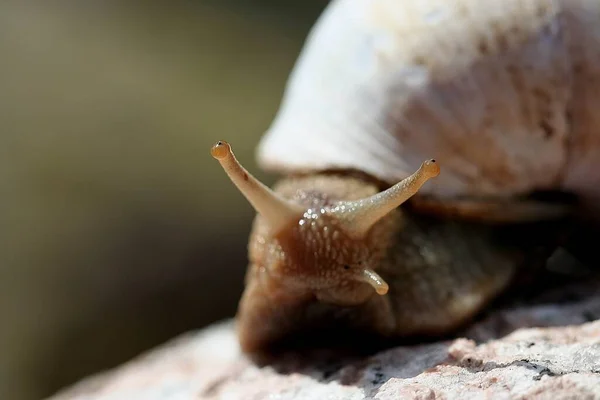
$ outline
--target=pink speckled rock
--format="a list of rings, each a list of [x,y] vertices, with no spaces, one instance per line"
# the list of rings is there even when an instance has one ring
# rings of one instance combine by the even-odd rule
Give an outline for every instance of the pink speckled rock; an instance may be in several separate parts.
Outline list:
[[[295,357],[283,358],[275,365],[259,367],[240,354],[231,321],[217,324],[198,333],[188,334],[113,371],[86,380],[56,395],[53,400],[92,400],[241,399],[255,400],[264,399],[357,399],[424,399],[600,399],[600,320],[585,322],[600,317],[600,292],[594,289],[586,298],[559,304],[548,303],[497,311],[464,332],[465,337],[451,341],[393,348],[364,359],[345,361],[324,353],[317,364]],[[538,328],[517,328],[523,326],[538,326]]]

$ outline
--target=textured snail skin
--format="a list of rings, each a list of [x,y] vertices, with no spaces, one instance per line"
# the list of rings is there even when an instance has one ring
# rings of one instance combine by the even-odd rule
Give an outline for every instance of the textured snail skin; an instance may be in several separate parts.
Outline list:
[[[527,242],[536,228],[518,227],[502,238],[498,229],[484,224],[462,222],[421,216],[399,208],[380,220],[363,240],[353,240],[343,235],[324,237],[310,227],[311,220],[303,224],[311,234],[298,238],[295,223],[276,237],[271,237],[260,215],[256,216],[249,244],[250,265],[246,277],[246,288],[241,300],[237,316],[238,335],[243,352],[260,353],[305,338],[318,346],[323,332],[335,332],[345,339],[355,334],[360,341],[362,334],[384,339],[446,334],[459,327],[475,315],[507,286],[532,249],[541,243],[551,247],[553,236],[546,243],[544,238],[536,237],[535,244]],[[325,207],[333,201],[359,199],[376,193],[380,190],[371,180],[336,174],[321,174],[283,180],[273,190],[307,208]],[[379,295],[367,284],[347,280],[341,265],[364,261],[390,285],[386,295]],[[307,283],[305,276],[318,276],[318,271],[327,271],[327,276]],[[363,341],[354,344],[360,347],[368,344]],[[306,246],[306,238],[313,243]]]

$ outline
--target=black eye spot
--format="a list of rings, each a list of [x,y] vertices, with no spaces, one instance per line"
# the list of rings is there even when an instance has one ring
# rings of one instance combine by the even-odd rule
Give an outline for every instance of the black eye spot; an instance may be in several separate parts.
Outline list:
[[[350,266],[348,265],[344,265],[344,269],[347,270],[351,269],[350,268]]]

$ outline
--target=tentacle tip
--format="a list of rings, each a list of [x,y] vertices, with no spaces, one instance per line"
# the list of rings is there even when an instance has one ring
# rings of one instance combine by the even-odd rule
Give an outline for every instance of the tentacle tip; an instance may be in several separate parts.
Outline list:
[[[375,288],[377,294],[380,295],[384,295],[388,293],[389,289],[389,287],[387,283],[383,283],[383,284]]]
[[[225,158],[231,153],[231,147],[228,142],[224,141],[218,141],[212,146],[211,150],[211,154],[215,159],[220,160],[224,159]]]
[[[438,164],[435,159],[431,159],[426,161],[422,164],[422,169],[428,176],[433,178],[434,177],[438,176],[440,173],[440,168]]]

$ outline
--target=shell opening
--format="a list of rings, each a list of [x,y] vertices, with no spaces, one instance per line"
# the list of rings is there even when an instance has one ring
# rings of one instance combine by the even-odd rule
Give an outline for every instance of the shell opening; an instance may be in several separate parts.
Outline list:
[[[367,198],[354,201],[343,201],[339,202],[332,208],[332,212],[336,215],[349,234],[358,237],[364,236],[374,224],[387,214],[399,206],[417,193],[420,188],[430,179],[439,175],[440,169],[435,160],[431,159],[424,162],[416,172],[388,189]]]
[[[254,177],[239,163],[234,154],[229,143],[222,141],[218,141],[211,149],[211,154],[221,165],[231,180],[259,214],[265,219],[272,233],[277,233],[285,226],[291,222],[298,219],[302,215],[303,211],[299,206],[282,198]]]

